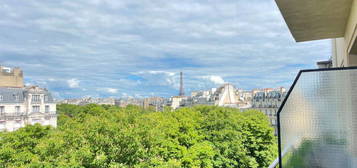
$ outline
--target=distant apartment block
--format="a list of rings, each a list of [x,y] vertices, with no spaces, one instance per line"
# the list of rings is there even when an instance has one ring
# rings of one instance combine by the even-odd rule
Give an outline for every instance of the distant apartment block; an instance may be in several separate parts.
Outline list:
[[[115,105],[121,107],[125,107],[129,105],[142,106],[144,105],[144,103],[143,99],[131,98],[119,98],[121,99],[116,99],[115,101]]]
[[[105,105],[114,105],[116,104],[116,100],[113,98],[98,98],[86,97],[82,97],[84,98],[71,99],[67,99],[59,101],[57,102],[60,104],[65,104],[82,105],[92,104]]]
[[[147,98],[144,98],[143,101],[143,106],[144,108],[148,108],[151,107],[155,109],[155,111],[163,111],[165,106],[167,105],[167,99],[160,97],[151,97]]]
[[[214,94],[215,105],[220,106],[229,106],[236,107],[238,102],[236,91],[235,87],[233,85],[229,84],[224,84],[224,85],[218,88]]]
[[[13,87],[20,88],[24,87],[23,77],[23,73],[21,69],[19,68],[11,68],[3,66],[0,65],[0,87]]]
[[[277,134],[277,113],[280,106],[286,95],[286,91],[283,87],[278,89],[263,89],[259,91],[255,89],[254,94],[252,100],[252,105],[251,109],[255,109],[260,111],[264,113],[267,117],[268,115],[271,124],[275,129],[275,134]]]
[[[192,99],[190,97],[186,96],[173,96],[175,97],[171,97],[169,101],[168,106],[169,106],[173,109],[178,109],[178,108],[192,105]]]

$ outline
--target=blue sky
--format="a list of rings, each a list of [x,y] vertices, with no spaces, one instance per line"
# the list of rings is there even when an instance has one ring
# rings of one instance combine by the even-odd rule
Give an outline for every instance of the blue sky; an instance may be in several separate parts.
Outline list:
[[[246,89],[283,86],[289,87],[299,69],[315,68],[315,61],[326,60],[330,57],[330,40],[296,43],[292,37],[274,1],[270,0],[127,0],[63,0],[59,1],[51,0],[29,0],[25,1],[13,0],[2,0],[0,4],[0,64],[8,66],[20,66],[24,71],[26,83],[47,87],[58,98],[72,98],[85,96],[102,97],[123,97],[170,96],[178,94],[179,72],[184,71],[186,93],[195,90],[206,89],[218,86],[225,82],[229,82],[240,88]]]

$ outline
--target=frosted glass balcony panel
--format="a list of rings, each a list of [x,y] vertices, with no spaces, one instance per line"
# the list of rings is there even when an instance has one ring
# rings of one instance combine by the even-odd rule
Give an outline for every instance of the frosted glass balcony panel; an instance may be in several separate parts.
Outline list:
[[[296,81],[281,108],[279,115],[280,123],[280,144],[283,168],[357,168],[357,69],[352,68],[348,69],[312,70],[300,71]]]

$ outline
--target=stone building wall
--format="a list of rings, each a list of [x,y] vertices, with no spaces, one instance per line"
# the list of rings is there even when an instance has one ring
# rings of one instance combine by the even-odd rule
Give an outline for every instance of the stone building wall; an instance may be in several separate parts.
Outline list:
[[[21,69],[19,68],[9,68],[1,66],[0,67],[0,87],[15,87],[20,88],[24,87],[23,77],[23,73]]]

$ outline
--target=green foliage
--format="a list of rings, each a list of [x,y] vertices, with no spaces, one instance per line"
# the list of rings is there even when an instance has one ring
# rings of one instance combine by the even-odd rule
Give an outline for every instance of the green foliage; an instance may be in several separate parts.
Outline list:
[[[71,167],[78,168],[82,167],[95,168],[131,168],[148,167],[171,168],[231,168],[235,167],[242,168],[256,168],[267,167],[276,156],[277,150],[276,141],[273,132],[265,115],[256,111],[241,112],[237,109],[208,106],[198,106],[190,108],[184,108],[174,111],[168,109],[163,112],[155,112],[149,109],[146,110],[136,106],[129,106],[125,108],[110,106],[88,105],[84,106],[66,105],[58,105],[58,129],[38,125],[28,126],[13,132],[0,134],[0,167]]]
[[[308,163],[306,163],[307,158],[309,158],[309,156],[312,152],[313,145],[313,141],[309,140],[304,140],[301,145],[298,149],[294,149],[286,154],[284,157],[283,162],[283,167],[292,168],[298,167],[301,168],[307,168],[309,167]]]

